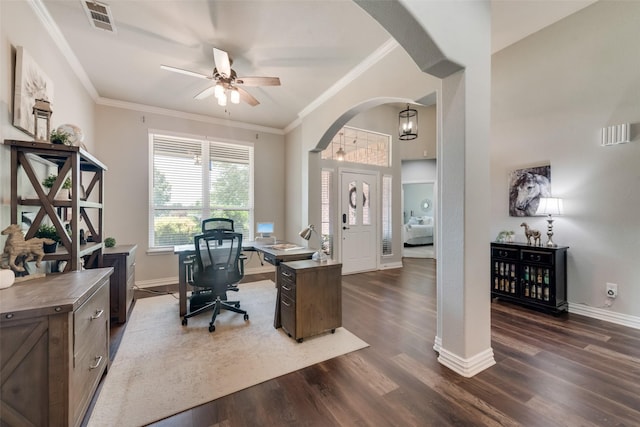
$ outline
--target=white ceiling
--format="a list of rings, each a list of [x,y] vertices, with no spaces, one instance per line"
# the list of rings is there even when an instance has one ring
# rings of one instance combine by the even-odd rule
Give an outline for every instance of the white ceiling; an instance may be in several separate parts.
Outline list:
[[[35,0],[56,39],[78,75],[99,103],[106,104],[128,103],[166,109],[280,129],[284,129],[298,118],[298,114],[389,40],[389,34],[351,0],[302,1],[298,0],[187,0],[177,1],[108,0],[117,32],[113,34],[92,28],[80,0]],[[494,52],[590,4],[593,0],[493,0],[493,48]],[[245,88],[261,102],[256,108],[245,104],[219,107],[213,97],[198,101],[192,98],[211,83],[205,80],[161,70],[159,65],[164,64],[211,75],[213,65],[212,46],[227,51],[233,58],[233,68],[239,76],[279,76],[283,85],[276,87]]]

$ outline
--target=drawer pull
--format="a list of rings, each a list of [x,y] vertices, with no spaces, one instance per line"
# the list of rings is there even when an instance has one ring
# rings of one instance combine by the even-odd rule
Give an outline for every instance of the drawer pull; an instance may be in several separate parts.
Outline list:
[[[283,304],[288,307],[292,306],[290,305],[292,304],[288,304],[285,300],[281,300],[282,304]]]
[[[287,287],[283,285],[282,288],[283,290],[287,291],[291,291],[291,288]]]
[[[291,278],[289,277],[292,277],[292,274],[288,273],[285,271],[283,271],[282,274],[283,276]]]
[[[104,311],[103,309],[99,310],[96,310],[95,314],[91,316],[91,320],[94,320],[99,318],[103,315]]]
[[[500,251],[499,254],[502,257],[507,257],[508,253],[509,252],[504,251]]]
[[[89,368],[91,370],[95,369],[99,367],[103,359],[103,356],[96,356],[94,360],[95,360],[95,364],[94,365],[90,365]]]
[[[530,260],[536,261],[540,261],[541,259],[540,255],[535,255],[531,254],[530,256]]]

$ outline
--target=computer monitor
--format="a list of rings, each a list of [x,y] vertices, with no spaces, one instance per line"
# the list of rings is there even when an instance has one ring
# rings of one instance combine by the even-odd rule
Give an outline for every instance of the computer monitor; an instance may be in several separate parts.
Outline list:
[[[260,236],[261,237],[271,237],[271,236],[274,232],[274,223],[272,222],[258,222],[257,224],[256,231]]]

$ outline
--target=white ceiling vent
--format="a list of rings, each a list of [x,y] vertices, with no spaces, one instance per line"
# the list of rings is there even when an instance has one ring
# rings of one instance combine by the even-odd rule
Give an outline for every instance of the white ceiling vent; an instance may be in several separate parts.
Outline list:
[[[88,0],[82,0],[83,6],[91,24],[94,28],[115,33],[116,30],[113,24],[113,18],[109,6],[106,4]]]

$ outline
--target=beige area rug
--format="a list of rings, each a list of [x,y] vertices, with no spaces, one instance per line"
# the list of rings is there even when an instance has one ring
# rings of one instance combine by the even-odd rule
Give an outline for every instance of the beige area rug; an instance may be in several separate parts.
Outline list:
[[[250,320],[245,322],[241,314],[224,311],[217,317],[215,333],[208,333],[209,313],[190,318],[188,326],[182,326],[178,313],[178,300],[170,295],[147,298],[137,300],[117,353],[105,378],[103,386],[89,421],[88,426],[141,426],[251,386],[300,369],[368,346],[368,344],[343,328],[338,328],[334,334],[328,333],[305,339],[299,344],[280,329],[274,329],[273,321],[276,290],[273,281],[261,281],[240,285],[240,291],[229,296],[241,301],[241,307],[249,312]]]

